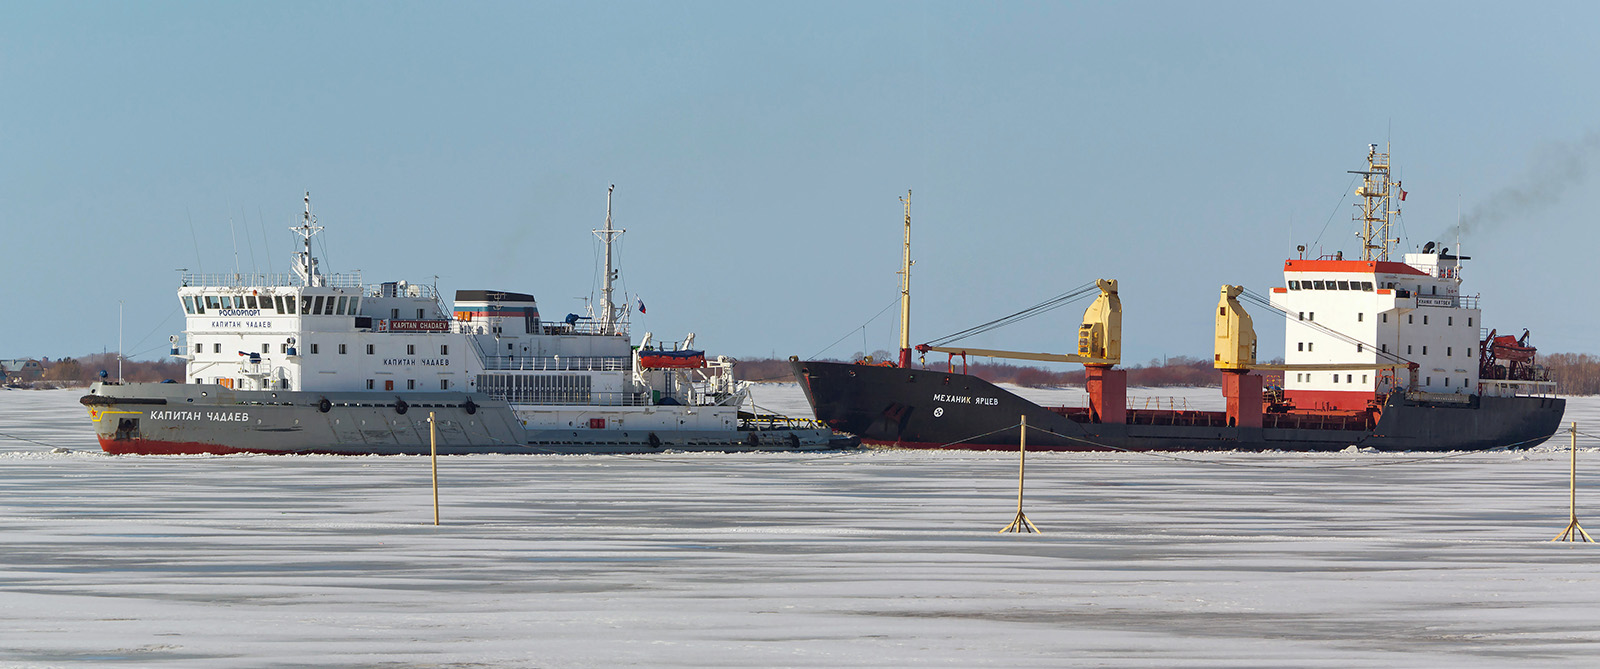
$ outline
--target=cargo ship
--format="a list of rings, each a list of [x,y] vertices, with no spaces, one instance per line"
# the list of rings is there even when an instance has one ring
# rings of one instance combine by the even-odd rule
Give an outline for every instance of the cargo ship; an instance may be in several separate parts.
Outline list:
[[[853,444],[815,421],[761,414],[750,398],[750,384],[733,378],[734,360],[695,349],[692,332],[681,342],[655,344],[647,332],[636,347],[630,336],[631,299],[614,299],[613,241],[625,231],[613,227],[608,189],[605,227],[593,231],[604,245],[604,267],[598,307],[554,321],[544,320],[532,294],[498,290],[459,290],[447,309],[433,286],[402,281],[365,284],[359,274],[323,274],[310,241],[322,229],[313,216],[308,192],[300,226],[292,228],[303,244],[288,274],[185,274],[176,295],[187,318],[183,333],[172,337],[171,356],[185,362],[185,379],[159,383],[97,382],[82,399],[103,450],[114,454],[430,454],[509,453],[513,454],[648,453],[666,451],[786,451],[836,448]]]
[[[1305,248],[1284,263],[1284,283],[1263,296],[1238,286],[1222,286],[1216,313],[1214,364],[1221,377],[1225,411],[1132,408],[1127,401],[1127,370],[1120,369],[1121,301],[1115,280],[1099,280],[1085,292],[1100,291],[1082,319],[1075,355],[967,348],[948,341],[909,345],[910,214],[908,193],[902,268],[899,360],[845,363],[791,358],[791,366],[818,420],[869,445],[910,448],[1015,449],[1025,416],[1028,449],[1073,451],[1122,450],[1206,451],[1233,450],[1333,451],[1352,447],[1385,451],[1453,451],[1530,447],[1546,441],[1558,428],[1565,408],[1525,332],[1520,338],[1484,328],[1478,297],[1462,292],[1464,257],[1433,243],[1391,259],[1390,217],[1404,198],[1400,182],[1390,179],[1388,152],[1370,144],[1358,191],[1362,247],[1359,258],[1346,259],[1342,253],[1306,258]],[[1043,407],[964,370],[967,356],[1084,364],[1087,407]],[[1258,363],[1253,323],[1240,298],[1286,317],[1284,363]],[[912,352],[949,354],[944,365],[914,364]],[[1265,387],[1261,370],[1283,373],[1282,387]]]

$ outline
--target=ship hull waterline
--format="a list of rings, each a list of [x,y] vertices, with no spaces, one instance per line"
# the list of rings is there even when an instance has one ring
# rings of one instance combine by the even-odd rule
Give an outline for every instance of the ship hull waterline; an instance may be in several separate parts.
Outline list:
[[[579,420],[569,429],[524,427],[509,404],[475,393],[423,393],[383,397],[368,393],[329,393],[282,391],[235,391],[212,385],[159,384],[97,385],[83,399],[103,451],[120,455],[330,454],[335,455],[427,455],[436,447],[440,455],[493,454],[628,454],[676,451],[733,452],[775,452],[827,450],[855,446],[854,439],[839,437],[826,428],[797,426],[762,429],[594,429]],[[433,414],[436,430],[430,435],[429,414]]]
[[[1397,393],[1386,399],[1376,423],[1367,429],[1321,429],[1302,427],[1230,427],[1206,419],[1220,412],[1160,412],[1162,421],[1180,424],[1140,424],[1140,415],[1151,416],[1158,412],[1129,412],[1133,420],[1127,423],[1099,423],[1072,419],[1066,411],[1043,407],[975,376],[938,370],[796,360],[791,367],[818,419],[836,431],[857,435],[865,445],[904,448],[990,450],[1018,448],[1020,417],[1027,415],[1029,449],[1047,451],[1337,451],[1352,447],[1391,451],[1459,451],[1532,447],[1548,439],[1560,425],[1566,400],[1550,397],[1465,396],[1459,401],[1415,401]],[[1181,424],[1188,417],[1198,424]]]

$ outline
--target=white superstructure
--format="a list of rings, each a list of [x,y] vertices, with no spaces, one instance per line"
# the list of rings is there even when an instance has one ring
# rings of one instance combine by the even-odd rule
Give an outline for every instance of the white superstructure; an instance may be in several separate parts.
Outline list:
[[[542,320],[533,295],[505,291],[463,290],[456,293],[453,311],[445,308],[434,286],[403,282],[364,284],[359,275],[322,274],[309,241],[321,229],[311,214],[308,193],[303,223],[293,229],[305,239],[290,275],[185,274],[178,295],[187,317],[184,335],[173,338],[172,355],[186,361],[185,383],[219,385],[236,391],[371,392],[392,399],[410,393],[475,392],[508,402],[523,427],[734,429],[738,423],[737,409],[748,396],[747,385],[731,378],[731,360],[699,358],[693,368],[661,368],[650,365],[649,335],[636,351],[628,333],[630,301],[613,299],[611,243],[622,231],[611,227],[609,193],[606,226],[596,232],[605,244],[605,281],[598,314],[571,314],[555,322]],[[692,333],[681,348],[692,345]]]

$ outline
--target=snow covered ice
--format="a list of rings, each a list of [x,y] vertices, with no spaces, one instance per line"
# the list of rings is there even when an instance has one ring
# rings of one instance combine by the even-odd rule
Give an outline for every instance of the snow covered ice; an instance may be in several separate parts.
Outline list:
[[[1029,454],[1025,509],[1044,535],[997,535],[1015,512],[1016,453],[870,451],[840,454],[453,457],[440,459],[442,526],[433,526],[427,457],[248,456],[112,457],[99,452],[76,391],[0,391],[0,667],[504,666],[508,667],[715,666],[1497,667],[1583,665],[1600,653],[1600,548],[1548,542],[1567,524],[1567,436],[1528,452],[1455,455],[1338,454]],[[1579,458],[1579,516],[1600,526],[1599,454],[1586,437]],[[1171,395],[1195,408],[1219,408],[1216,389],[1134,389],[1131,404]],[[804,415],[804,399],[792,384],[757,388],[761,406]],[[1600,398],[1573,398],[1567,413],[1585,432],[1600,434]],[[1034,400],[1073,403],[1074,391],[1025,391]]]

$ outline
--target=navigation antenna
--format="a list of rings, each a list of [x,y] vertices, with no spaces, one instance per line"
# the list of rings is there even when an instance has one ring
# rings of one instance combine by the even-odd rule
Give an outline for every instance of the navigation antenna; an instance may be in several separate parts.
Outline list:
[[[600,332],[607,334],[615,333],[615,327],[627,306],[617,307],[613,301],[613,282],[619,271],[613,269],[612,245],[614,237],[627,231],[625,229],[613,230],[612,222],[611,200],[615,185],[608,186],[605,228],[591,231],[603,242],[605,250],[604,272],[600,300]]]
[[[1389,146],[1384,153],[1377,153],[1377,144],[1369,144],[1368,169],[1363,171],[1348,171],[1348,173],[1363,175],[1363,184],[1354,192],[1364,200],[1359,206],[1361,211],[1354,218],[1362,222],[1362,230],[1358,235],[1362,242],[1362,261],[1388,261],[1390,244],[1399,244],[1399,238],[1390,238],[1390,214],[1398,215],[1400,211],[1392,197],[1392,190],[1400,190],[1401,182],[1391,180]]]
[[[911,368],[911,349],[909,341],[909,327],[910,313],[909,290],[912,261],[910,257],[911,217],[911,196],[912,192],[909,188],[906,196],[900,199],[905,205],[903,258],[902,269],[898,272],[901,276],[901,286],[900,293],[901,309],[899,343],[899,367],[904,368]]]
[[[304,250],[294,254],[295,260],[293,270],[303,286],[325,286],[325,280],[318,270],[318,260],[312,255],[311,238],[323,229],[312,214],[308,191],[304,199],[305,207],[301,225],[289,228],[303,238]]]

